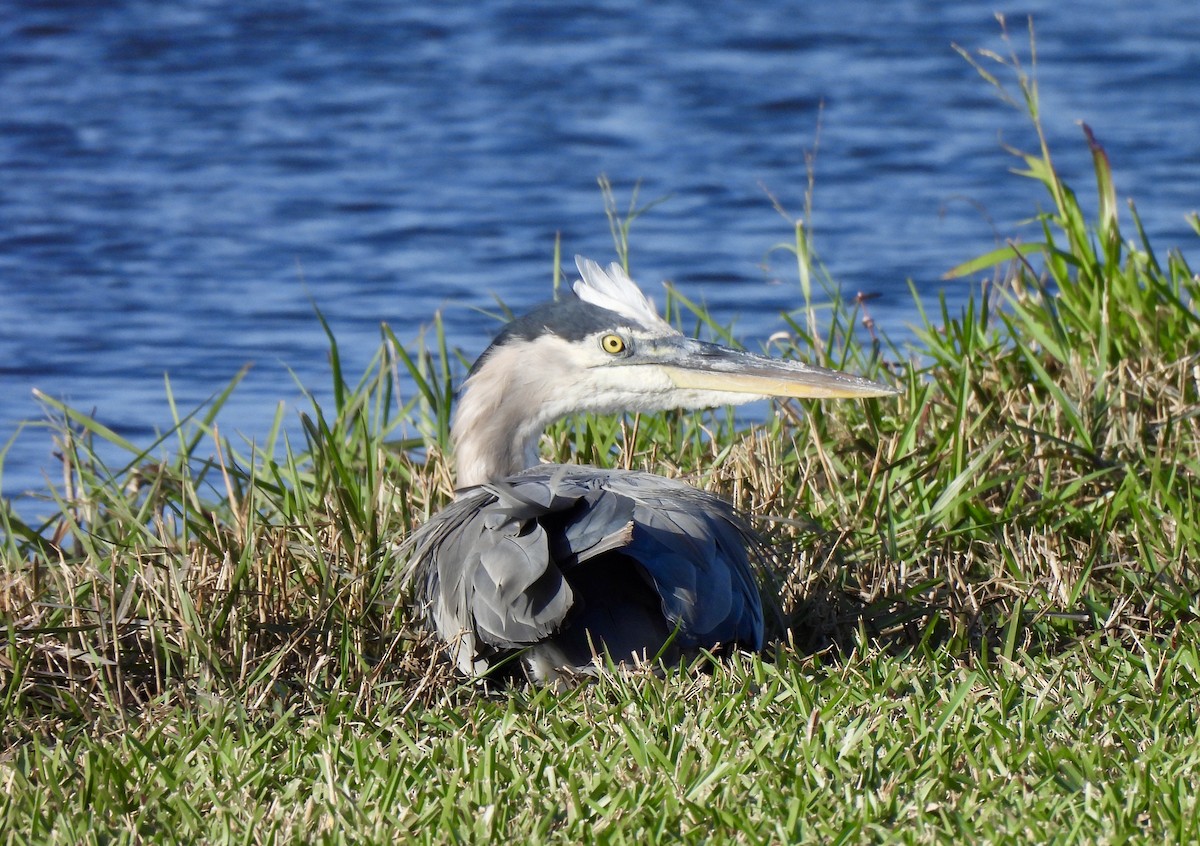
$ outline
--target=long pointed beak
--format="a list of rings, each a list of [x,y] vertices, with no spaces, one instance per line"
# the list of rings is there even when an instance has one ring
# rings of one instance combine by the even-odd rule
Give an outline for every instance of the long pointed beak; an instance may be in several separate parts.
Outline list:
[[[728,392],[759,396],[809,398],[855,398],[885,396],[901,394],[899,389],[857,376],[796,361],[775,359],[710,343],[686,339],[681,342],[669,342],[655,351],[659,364],[677,388]]]

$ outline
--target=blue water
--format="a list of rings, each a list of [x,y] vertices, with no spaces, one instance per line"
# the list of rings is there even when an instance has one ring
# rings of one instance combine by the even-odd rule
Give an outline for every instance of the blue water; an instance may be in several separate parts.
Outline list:
[[[516,310],[548,297],[554,234],[561,233],[565,254],[614,257],[596,177],[607,173],[624,203],[639,179],[641,200],[671,197],[634,224],[634,274],[651,288],[670,278],[689,296],[703,299],[750,342],[780,328],[779,312],[798,306],[787,257],[769,250],[792,235],[765,191],[799,215],[806,181],[805,154],[818,138],[814,227],[821,258],[845,289],[879,293],[872,315],[885,332],[902,337],[913,317],[906,279],[933,293],[944,270],[1012,235],[1042,200],[1035,184],[1010,176],[1002,142],[1031,147],[1029,129],[950,47],[1005,49],[992,10],[1007,11],[1015,41],[1026,56],[1023,15],[1036,16],[1043,111],[1062,172],[1085,188],[1091,166],[1075,120],[1087,120],[1111,154],[1120,193],[1135,197],[1155,244],[1198,252],[1183,215],[1200,204],[1200,5],[1175,1],[994,3],[876,2],[715,4],[605,0],[554,3],[284,2],[265,4],[7,0],[0,8],[0,446],[27,420],[43,417],[32,389],[66,400],[137,441],[169,423],[164,372],[182,408],[200,403],[251,361],[255,366],[222,417],[223,432],[262,438],[278,403],[305,407],[294,379],[327,398],[326,342],[309,302],[316,301],[337,334],[350,371],[366,365],[384,319],[405,339],[442,308],[452,343],[476,354],[496,327],[482,311],[497,293]],[[46,432],[26,428],[4,461],[3,495],[22,496],[56,475]]]

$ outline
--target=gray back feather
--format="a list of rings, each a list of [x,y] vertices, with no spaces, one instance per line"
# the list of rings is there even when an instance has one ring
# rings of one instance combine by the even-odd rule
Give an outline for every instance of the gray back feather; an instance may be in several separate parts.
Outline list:
[[[683,483],[645,473],[547,464],[461,493],[458,499],[420,528],[402,547],[414,595],[429,624],[448,642],[462,671],[477,674],[511,651],[552,641],[566,632],[581,609],[572,581],[578,582],[584,567],[601,568],[630,559],[657,596],[666,629],[675,633],[675,645],[685,651],[734,644],[761,649],[764,617],[751,563],[761,555],[761,543],[728,502]],[[591,587],[593,600],[626,601],[622,585],[611,590]],[[602,571],[590,570],[588,585],[604,584]],[[592,632],[601,639],[622,633]],[[621,626],[619,608],[610,625]]]

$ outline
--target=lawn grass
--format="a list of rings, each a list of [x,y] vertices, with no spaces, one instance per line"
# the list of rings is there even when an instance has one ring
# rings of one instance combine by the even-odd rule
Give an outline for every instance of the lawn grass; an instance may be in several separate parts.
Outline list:
[[[331,332],[332,406],[313,404],[294,443],[278,415],[262,443],[231,441],[218,427],[220,406],[237,384],[190,414],[168,403],[173,421],[157,444],[130,444],[95,418],[45,396],[64,470],[43,524],[32,526],[0,502],[0,689],[5,717],[0,752],[0,830],[8,842],[587,842],[710,841],[1085,842],[1196,838],[1200,671],[1197,481],[1200,470],[1200,281],[1179,253],[1154,252],[1131,204],[1121,212],[1104,149],[1085,126],[1082,147],[1093,159],[1099,213],[1091,220],[1056,171],[1042,132],[1035,80],[1013,55],[971,59],[1031,119],[1038,148],[1019,157],[1021,172],[1046,188],[1035,239],[1008,243],[953,270],[953,275],[993,274],[960,312],[926,302],[915,342],[902,348],[863,326],[863,304],[839,299],[816,259],[810,230],[795,222],[781,249],[795,257],[799,305],[775,351],[889,380],[905,389],[901,398],[841,404],[791,403],[748,431],[720,413],[564,421],[544,437],[547,458],[646,469],[721,492],[755,515],[776,550],[775,568],[763,573],[772,646],[765,652],[656,676],[604,678],[571,690],[480,686],[453,675],[409,614],[394,552],[399,541],[449,499],[454,485],[447,457],[451,394],[465,366],[439,332],[405,345],[384,326],[378,353],[360,379],[348,376]],[[680,325],[722,335],[722,324],[676,293],[668,311]],[[619,248],[631,244],[628,222],[613,218]]]
[[[639,843],[678,839],[762,843],[809,839],[818,842],[1045,842],[1064,837],[1085,842],[1119,842],[1149,833],[1188,843],[1200,836],[1194,784],[1200,772],[1196,701],[1200,701],[1200,657],[1194,628],[1180,628],[1173,638],[1130,644],[1100,636],[1056,656],[964,663],[937,649],[914,650],[901,658],[865,644],[832,661],[787,652],[723,662],[714,671],[601,682],[564,693],[525,687],[482,699],[470,689],[451,688],[434,705],[404,710],[399,701],[366,707],[355,696],[333,693],[316,711],[248,714],[238,702],[157,702],[131,728],[72,727],[52,745],[30,740],[10,751],[6,817],[38,841],[103,844],[110,837],[172,842],[413,842],[482,841]]]

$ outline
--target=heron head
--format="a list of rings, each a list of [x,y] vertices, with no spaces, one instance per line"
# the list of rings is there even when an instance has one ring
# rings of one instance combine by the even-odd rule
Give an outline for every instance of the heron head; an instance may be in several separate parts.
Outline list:
[[[536,464],[536,442],[543,429],[553,421],[577,412],[601,413],[646,412],[744,403],[767,397],[871,397],[899,393],[896,389],[856,376],[795,361],[775,359],[687,337],[659,317],[653,304],[616,262],[605,269],[593,261],[576,256],[581,278],[574,286],[575,297],[544,305],[508,324],[476,362],[464,385],[454,428],[460,484],[474,484]]]

